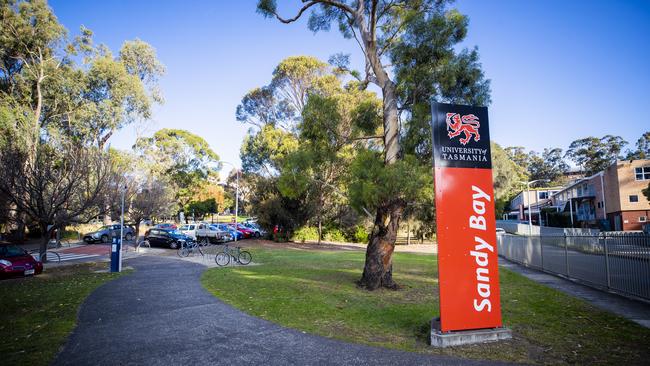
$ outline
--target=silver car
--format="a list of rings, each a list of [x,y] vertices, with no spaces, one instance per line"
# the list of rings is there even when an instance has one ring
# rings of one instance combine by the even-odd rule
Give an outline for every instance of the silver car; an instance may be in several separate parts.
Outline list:
[[[121,225],[119,224],[115,224],[111,225],[106,225],[102,227],[98,230],[84,235],[83,240],[88,244],[97,242],[108,243],[112,240],[113,237],[120,237]],[[128,226],[124,226],[123,235],[123,239],[127,241],[132,241],[135,235],[134,229]]]

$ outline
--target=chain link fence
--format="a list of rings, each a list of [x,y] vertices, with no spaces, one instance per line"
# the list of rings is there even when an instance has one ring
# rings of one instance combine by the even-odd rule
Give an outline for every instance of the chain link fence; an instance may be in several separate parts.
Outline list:
[[[642,233],[617,233],[602,233],[598,235],[558,235],[524,236],[505,234],[497,235],[497,239],[499,255],[526,266],[580,281],[598,288],[604,288],[650,301],[650,235]]]

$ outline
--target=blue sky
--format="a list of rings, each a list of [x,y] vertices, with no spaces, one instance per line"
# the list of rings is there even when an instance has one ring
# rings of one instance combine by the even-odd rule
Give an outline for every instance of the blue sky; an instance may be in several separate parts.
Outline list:
[[[587,136],[620,135],[633,145],[644,131],[650,130],[650,119],[644,109],[650,105],[650,1],[547,0],[534,2],[526,0],[460,0],[454,5],[470,18],[469,34],[463,46],[478,46],[485,74],[492,80],[492,104],[489,109],[492,139],[504,146],[520,145],[538,151],[546,147],[560,147],[566,149],[571,141]],[[304,54],[327,60],[330,55],[340,52],[351,53],[354,64],[362,61],[359,50],[336,31],[314,34],[308,30],[304,21],[289,25],[266,19],[255,12],[256,1],[80,1],[51,0],[50,4],[61,22],[75,35],[82,24],[94,31],[96,43],[104,43],[116,52],[124,40],[139,38],[153,45],[168,71],[160,82],[167,102],[157,109],[146,130],[150,134],[161,128],[183,128],[204,137],[222,159],[239,165],[239,147],[248,128],[235,120],[235,108],[247,90],[269,83],[273,68],[285,57]],[[127,127],[110,139],[113,147],[129,149],[135,139],[135,128]],[[300,1],[279,1],[279,9],[287,14],[298,7]]]

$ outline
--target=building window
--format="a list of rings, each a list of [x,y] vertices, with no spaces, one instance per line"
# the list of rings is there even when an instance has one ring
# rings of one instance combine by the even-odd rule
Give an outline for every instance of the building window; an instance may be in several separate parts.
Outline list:
[[[645,222],[647,221],[647,217],[645,216],[640,216],[639,218],[639,222]]]
[[[646,180],[650,180],[650,166],[646,166],[648,167],[641,167],[635,168],[635,179],[638,181]]]
[[[629,198],[629,202],[638,202],[638,195],[630,195]]]
[[[539,199],[547,199],[548,197],[548,192],[538,192],[539,196]]]

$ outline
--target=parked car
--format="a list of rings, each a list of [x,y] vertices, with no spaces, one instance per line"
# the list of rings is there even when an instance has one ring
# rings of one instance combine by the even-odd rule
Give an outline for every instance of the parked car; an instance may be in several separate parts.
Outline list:
[[[242,233],[234,228],[226,224],[218,224],[216,225],[220,230],[224,231],[229,232],[231,236],[230,240],[234,240],[236,236],[237,241],[243,239],[243,233]]]
[[[226,232],[219,229],[214,225],[212,225],[205,223],[199,223],[196,227],[196,240],[203,243],[212,242],[222,242],[227,241],[229,233]]]
[[[193,238],[195,241],[196,239],[196,231],[197,225],[195,224],[189,224],[185,225],[182,225],[179,229],[182,233]]]
[[[241,224],[229,224],[229,227],[236,228],[236,230],[237,230],[242,233],[244,238],[251,238],[254,234],[252,230],[246,227]]]
[[[264,230],[259,227],[260,226],[255,223],[251,222],[246,222],[242,225],[249,229],[253,231],[253,237],[258,238],[267,234]]]
[[[154,226],[155,228],[169,230],[176,230],[178,226],[172,223],[162,223]]]
[[[161,229],[156,228],[152,228],[145,233],[144,240],[148,242],[151,247],[157,246],[160,247],[167,247],[172,249],[176,249],[180,247],[182,242],[193,242],[194,240],[190,237],[177,230]]]
[[[103,226],[97,231],[85,234],[83,238],[84,242],[89,243],[93,243],[97,242],[108,243],[112,240],[113,237],[119,237],[121,225],[119,224],[115,224],[111,225],[107,225]],[[123,232],[123,237],[126,241],[130,241],[134,238],[135,234],[135,230],[131,227],[125,225]]]
[[[43,266],[41,262],[37,260],[23,249],[14,245],[0,245],[0,278],[6,278],[20,276],[27,276],[39,274],[43,272]]]

